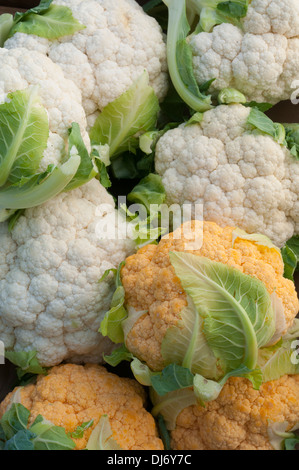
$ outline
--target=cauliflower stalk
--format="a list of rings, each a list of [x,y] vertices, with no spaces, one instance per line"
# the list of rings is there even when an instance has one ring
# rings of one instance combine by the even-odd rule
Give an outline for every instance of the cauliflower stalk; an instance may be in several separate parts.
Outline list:
[[[285,374],[298,374],[298,366],[291,361],[291,342],[298,334],[298,323],[293,323],[299,307],[298,300],[293,282],[283,277],[284,266],[280,250],[265,237],[247,234],[233,227],[223,229],[214,223],[194,221],[185,224],[170,235],[162,238],[158,245],[148,245],[126,260],[120,271],[123,293],[122,303],[118,319],[113,308],[102,322],[101,331],[109,335],[109,323],[112,334],[118,333],[117,341],[126,343],[105,360],[114,365],[121,360],[133,360],[131,365],[134,375],[142,384],[152,386],[159,395],[183,389],[184,398],[202,403],[216,399],[227,380],[232,376],[244,376],[251,380],[255,388],[259,388],[262,382],[278,378]],[[190,236],[199,237],[200,247],[194,247]],[[282,337],[285,341],[283,348],[279,341]],[[124,316],[124,307],[128,313]]]
[[[208,109],[210,97],[200,96],[197,91],[202,88],[209,91],[214,96],[223,88],[231,87],[236,88],[245,95],[248,101],[276,103],[290,98],[293,92],[294,83],[298,79],[299,61],[298,47],[299,41],[299,24],[298,20],[299,8],[297,0],[246,0],[226,2],[218,0],[163,0],[169,10],[168,39],[168,58],[170,73],[177,91],[190,107],[197,110]],[[196,16],[198,25],[191,31],[190,25],[194,23]],[[185,62],[183,68],[178,66]]]
[[[168,81],[167,76],[166,49],[161,28],[155,20],[144,13],[141,7],[133,0],[75,0],[56,0],[51,4],[51,8],[66,7],[70,9],[74,17],[78,22],[86,27],[71,35],[53,40],[23,33],[29,32],[20,29],[9,39],[5,43],[4,47],[8,48],[23,47],[41,52],[48,56],[61,67],[66,77],[74,81],[81,91],[83,98],[83,105],[91,127],[99,110],[101,111],[107,104],[113,101],[126,91],[139,76],[146,70],[149,76],[150,84],[160,100],[166,95]]]
[[[199,119],[181,125],[164,133],[157,142],[155,154],[155,171],[161,176],[166,193],[166,204],[191,204],[194,217],[197,205],[202,205],[204,219],[215,222],[222,226],[235,225],[249,233],[262,233],[271,239],[280,248],[294,235],[299,234],[299,209],[298,198],[299,176],[298,149],[296,145],[296,128],[290,128],[274,123],[259,110],[239,104],[231,104],[218,106],[199,115]]]
[[[158,435],[154,419],[145,409],[145,403],[146,397],[143,389],[137,382],[131,379],[118,377],[114,374],[108,373],[104,367],[89,364],[84,366],[69,364],[53,367],[46,376],[38,376],[36,384],[32,384],[17,388],[7,396],[0,406],[0,447],[2,443],[5,450],[69,450],[73,449],[104,450],[163,450],[163,445]],[[10,425],[13,421],[15,426]]]
[[[1,125],[0,146],[0,214],[2,222],[16,210],[35,206],[47,201],[64,190],[72,189],[85,183],[97,174],[90,156],[90,143],[86,128],[86,118],[81,103],[81,94],[73,82],[65,78],[60,68],[44,55],[21,49],[6,50],[1,48],[0,95],[0,121]]]

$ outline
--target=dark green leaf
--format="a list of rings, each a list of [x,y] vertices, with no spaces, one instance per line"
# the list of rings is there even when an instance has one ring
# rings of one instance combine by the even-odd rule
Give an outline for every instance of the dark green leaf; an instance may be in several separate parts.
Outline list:
[[[180,366],[176,364],[170,364],[162,370],[160,374],[155,375],[151,378],[152,386],[157,393],[162,396],[170,392],[184,388],[191,387],[193,384],[194,375],[187,368]]]
[[[162,415],[160,413],[157,418],[157,420],[160,436],[163,442],[165,451],[166,450],[171,450],[171,440],[169,432],[165,423],[165,421]]]
[[[293,276],[295,271],[297,267],[297,262],[298,260],[296,255],[291,248],[287,245],[285,245],[281,250],[281,252],[284,264],[284,277],[293,281]]]
[[[41,366],[36,356],[38,352],[34,351],[11,351],[7,350],[5,354],[6,358],[15,365],[18,366],[17,373],[20,380],[24,375],[29,373],[41,375],[47,375],[47,369]]]
[[[289,438],[285,439],[284,444],[285,450],[298,450],[299,446],[299,436],[297,436],[293,438]]]
[[[18,403],[13,403],[9,409],[9,410],[5,412],[1,419],[1,426],[7,440],[11,439],[18,431],[27,430],[27,427],[30,414],[30,411],[23,406],[22,404]]]
[[[230,17],[233,18],[239,19],[245,17],[247,13],[248,7],[248,0],[240,0],[238,1],[229,1],[221,2],[217,5],[217,9],[221,12]]]
[[[21,430],[16,433],[12,438],[8,440],[5,444],[4,450],[34,450],[34,446],[31,440],[37,436],[29,430]]]

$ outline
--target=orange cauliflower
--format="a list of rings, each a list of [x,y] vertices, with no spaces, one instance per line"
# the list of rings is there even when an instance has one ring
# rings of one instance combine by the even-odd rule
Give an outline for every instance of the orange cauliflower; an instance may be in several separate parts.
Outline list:
[[[31,411],[29,426],[39,414],[47,420],[51,421],[54,425],[62,427],[68,432],[73,432],[83,423],[93,420],[93,425],[84,432],[83,438],[75,439],[76,449],[84,449],[93,430],[103,415],[107,415],[113,432],[113,438],[123,450],[163,450],[163,443],[158,437],[154,419],[144,408],[145,400],[145,393],[141,385],[131,379],[119,377],[109,372],[103,367],[96,365],[83,365],[66,364],[51,368],[47,376],[38,376],[36,384],[31,384],[19,389],[18,398],[21,404]],[[1,419],[18,389],[14,389],[0,405],[0,419]]]
[[[286,375],[277,380],[268,382],[262,385],[259,391],[253,389],[252,384],[245,378],[232,378],[227,382],[218,398],[207,404],[205,408],[197,405],[187,407],[178,416],[175,430],[171,431],[172,448],[178,450],[273,450],[273,444],[270,440],[271,432],[277,423],[284,423],[288,431],[298,424],[299,420],[299,375],[291,376]]]
[[[167,237],[162,238],[158,245],[148,245],[142,248],[135,254],[127,258],[126,262],[121,271],[121,278],[125,293],[125,305],[128,311],[141,312],[125,338],[126,345],[130,352],[146,363],[153,370],[162,370],[165,365],[161,352],[161,345],[167,331],[171,326],[178,324],[182,310],[187,306],[187,296],[178,277],[170,261],[169,253],[186,251],[185,244],[190,241],[185,238],[176,238],[176,231]],[[263,282],[269,294],[275,293],[282,305],[283,322],[282,335],[291,326],[299,308],[298,299],[293,282],[283,277],[284,266],[280,251],[270,243],[261,243],[253,237],[243,238],[235,227],[228,227],[222,228],[215,223],[194,221],[191,224],[191,231],[195,232],[203,230],[203,238],[201,248],[189,252],[232,267]]]

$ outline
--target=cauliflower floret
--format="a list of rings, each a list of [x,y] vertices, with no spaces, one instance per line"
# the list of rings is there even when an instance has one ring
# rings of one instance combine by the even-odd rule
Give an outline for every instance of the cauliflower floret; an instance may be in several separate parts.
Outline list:
[[[132,379],[118,377],[114,374],[108,373],[104,367],[88,364],[84,366],[68,364],[51,368],[47,376],[38,376],[36,384],[16,389],[7,396],[0,406],[0,419],[5,412],[17,390],[21,404],[31,411],[29,423],[30,426],[39,414],[47,420],[71,433],[84,422],[94,421],[92,426],[85,430],[83,438],[74,439],[77,450],[84,449],[93,430],[103,415],[108,415],[111,428],[113,432],[113,437],[123,450],[163,450],[163,445],[158,436],[154,420],[144,407],[146,398],[143,388]]]
[[[126,338],[126,346],[135,356],[144,361],[153,370],[161,370],[165,366],[161,351],[162,342],[168,329],[179,322],[182,310],[187,306],[187,296],[168,257],[171,251],[186,251],[185,242],[189,241],[184,231],[181,238],[177,238],[176,231],[167,238],[163,237],[158,245],[147,245],[128,258],[121,271],[121,277],[125,292],[125,305],[127,309],[133,308],[137,311],[145,312],[135,323]],[[239,270],[243,273],[256,278],[263,282],[271,296],[274,291],[283,304],[285,322],[285,329],[283,333],[291,326],[299,308],[299,303],[293,282],[283,277],[284,267],[281,255],[278,251],[245,239],[237,238],[233,245],[233,237],[234,227],[229,227],[222,228],[213,222],[205,222],[193,221],[191,225],[191,231],[200,234],[203,228],[203,240],[201,249],[191,250],[195,255],[207,257],[211,260],[226,264]]]
[[[4,103],[8,93],[22,90],[34,85],[38,85],[38,93],[42,104],[47,111],[49,122],[49,135],[47,147],[40,165],[40,171],[45,171],[49,164],[53,164],[58,165],[64,155],[66,146],[66,140],[68,136],[68,131],[71,127],[73,122],[78,123],[86,147],[90,150],[90,143],[87,131],[87,125],[86,116],[82,104],[82,99],[81,92],[71,80],[66,79],[60,67],[43,54],[22,48],[18,48],[9,50],[1,48],[0,51],[0,59],[1,63],[0,74],[0,103]]]
[[[299,375],[291,376],[286,375],[277,380],[268,382],[262,385],[260,390],[254,390],[250,381],[243,378],[230,378],[217,399],[209,403],[204,407],[196,405],[185,408],[178,416],[176,424],[176,429],[171,432],[172,448],[176,450],[274,450],[270,442],[269,431],[274,424],[286,422],[288,430],[297,425],[299,420]]]
[[[56,365],[66,359],[82,363],[85,359],[95,363],[101,361],[103,351],[107,352],[111,351],[111,344],[98,333],[102,317],[109,308],[113,290],[113,280],[109,277],[99,284],[99,280],[107,269],[116,268],[123,259],[134,251],[134,244],[126,234],[127,223],[117,215],[113,199],[96,179],[70,192],[63,193],[43,205],[27,210],[19,219],[10,234],[6,223],[0,224],[0,338],[8,349],[13,348],[18,351],[36,350],[40,363],[47,366]]]
[[[243,21],[243,29],[233,25],[224,23],[215,27],[211,33],[203,32],[193,36],[189,41],[193,52],[193,61],[195,76],[200,85],[213,78],[217,79],[212,84],[210,90],[215,93],[223,88],[230,87],[236,88],[244,94],[249,101],[276,103],[280,101],[290,99],[293,91],[293,82],[298,79],[299,63],[298,45],[299,41],[299,5],[297,0],[252,0],[248,8],[247,14]]]
[[[168,204],[176,203],[181,205],[192,203],[194,212],[196,204],[203,205],[203,215],[205,220],[217,222],[220,226],[235,225],[250,233],[255,232],[266,234],[277,246],[282,247],[289,238],[298,233],[298,189],[299,185],[298,172],[298,163],[287,148],[277,143],[272,137],[252,132],[251,127],[247,122],[250,109],[241,105],[223,105],[204,113],[202,123],[188,126],[182,125],[166,133],[159,140],[156,148],[155,165],[157,173],[161,176],[166,191]]]
[[[148,71],[150,84],[154,89],[160,100],[165,96],[167,89],[167,74],[166,49],[161,29],[156,20],[145,14],[140,6],[133,0],[54,0],[53,4],[69,7],[77,20],[86,27],[72,36],[53,41],[21,33],[17,33],[4,44],[6,48],[22,47],[43,52],[62,68],[66,77],[74,81],[81,91],[83,98],[83,106],[91,124],[94,119],[93,114],[117,98],[129,88],[145,69]]]

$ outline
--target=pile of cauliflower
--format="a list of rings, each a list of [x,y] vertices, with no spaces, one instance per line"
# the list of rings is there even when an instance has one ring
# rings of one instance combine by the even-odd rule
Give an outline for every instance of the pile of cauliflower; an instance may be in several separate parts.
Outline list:
[[[299,256],[299,125],[274,123],[262,110],[291,97],[299,75],[299,8],[297,0],[166,0],[148,3],[131,0],[45,0],[25,13],[0,15],[0,361],[3,344],[7,360],[16,366],[17,384],[0,402],[0,450],[294,450],[299,442],[299,360],[296,348],[299,336],[299,301],[294,280]],[[125,190],[128,201],[145,205],[145,219],[127,205],[116,206],[116,196]],[[164,208],[181,211],[164,228]],[[181,215],[187,206],[191,221]]]

